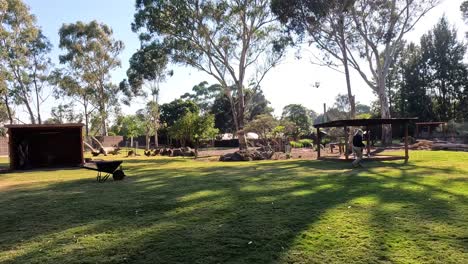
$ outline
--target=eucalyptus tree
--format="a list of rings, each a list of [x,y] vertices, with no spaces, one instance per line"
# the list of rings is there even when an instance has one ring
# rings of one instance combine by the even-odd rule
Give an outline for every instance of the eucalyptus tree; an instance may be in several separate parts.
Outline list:
[[[335,61],[341,62],[344,70],[346,82],[348,100],[350,103],[350,115],[353,119],[356,113],[355,100],[351,86],[348,53],[348,43],[353,41],[353,37],[352,22],[349,11],[355,0],[292,0],[288,1],[276,0],[272,0],[272,6],[273,12],[277,15],[281,22],[286,25],[287,29],[296,33],[299,37],[297,42],[301,42],[304,40],[310,44],[316,45],[319,50],[323,52],[323,56],[318,64],[327,66],[333,69],[337,69]]]
[[[273,8],[283,22],[298,32],[308,32],[313,42],[329,56],[343,63],[348,76],[350,71],[345,68],[348,64],[355,69],[372,90],[378,95],[382,118],[391,118],[386,85],[386,79],[394,62],[397,51],[402,45],[405,35],[412,30],[419,20],[438,4],[439,0],[347,0],[343,1],[323,0],[301,0],[285,1],[273,0]],[[384,143],[391,143],[391,126],[383,126],[382,139]],[[349,78],[347,78],[348,94],[350,101],[354,99],[351,93]]]
[[[127,78],[120,83],[120,89],[125,93],[124,103],[129,105],[132,97],[137,96],[147,97],[148,95],[144,88],[149,86],[149,92],[152,98],[147,103],[146,108],[140,111],[142,116],[146,118],[147,131],[147,135],[154,134],[155,146],[158,147],[158,131],[161,125],[160,122],[160,109],[159,102],[160,84],[173,74],[172,70],[167,70],[168,60],[165,48],[156,42],[153,42],[148,45],[141,47],[137,52],[133,54],[129,61],[130,65],[129,69],[127,71]],[[149,141],[147,140],[147,147],[149,147]]]
[[[60,104],[57,106],[52,108],[51,111],[51,118],[49,118],[47,122],[49,123],[60,124],[67,122],[68,123],[78,123],[82,122],[82,114],[76,114],[75,112],[74,105],[72,104]]]
[[[119,87],[113,84],[110,80],[110,72],[120,66],[120,61],[118,57],[124,47],[123,41],[113,39],[113,32],[111,28],[104,24],[93,21],[87,23],[79,21],[71,24],[63,24],[59,31],[60,39],[59,47],[66,52],[59,56],[60,63],[65,66],[62,77],[68,80],[60,87],[65,93],[82,98],[88,104],[96,105],[100,120],[100,130],[102,135],[107,135],[107,125],[108,113],[111,106],[117,104],[117,95],[119,91]]]
[[[158,148],[159,146],[158,135],[158,131],[161,126],[160,119],[160,107],[156,101],[149,101],[146,105],[146,107],[137,111],[137,115],[141,120],[143,124],[145,129],[146,139],[146,149],[148,150],[150,147],[150,137],[154,135],[155,143],[155,147]]]
[[[193,0],[186,1],[174,0],[136,0],[136,9],[135,20],[132,26],[134,31],[140,33],[140,39],[145,43],[151,43],[157,40],[167,51],[171,62],[193,67],[215,78],[231,101],[231,106],[241,149],[247,148],[244,126],[245,103],[244,98],[244,88],[247,82],[259,85],[266,75],[279,61],[283,56],[286,39],[281,37],[281,31],[276,20],[271,13],[269,0]],[[235,104],[232,95],[235,89],[240,102]]]
[[[415,25],[419,22],[421,18],[425,15],[439,3],[439,0],[356,0],[351,9],[351,15],[354,23],[353,27],[357,34],[355,41],[350,49],[350,63],[368,85],[378,96],[382,118],[390,118],[391,116],[386,84],[386,80],[395,61],[398,51],[403,43],[405,35],[414,29]],[[392,136],[391,125],[384,125],[382,133],[382,142],[390,145]],[[361,65],[362,57],[368,65],[366,66]]]
[[[6,81],[0,76],[0,97],[1,99],[0,104],[1,122],[4,122],[9,121],[10,124],[13,124],[13,118],[14,114],[13,113],[9,103],[9,99],[7,85]]]
[[[88,83],[81,79],[81,75],[80,71],[76,71],[72,69],[58,69],[53,72],[51,79],[55,86],[54,93],[55,98],[58,99],[68,98],[72,100],[72,102],[78,102],[82,106],[83,110],[83,116],[85,124],[85,135],[89,137],[90,133],[91,119],[93,114],[97,108],[94,102],[94,95],[95,91],[93,87],[88,84]]]
[[[192,87],[192,93],[186,93],[180,97],[183,99],[187,99],[191,100],[196,103],[199,107],[202,113],[206,113],[211,110],[215,99],[220,96],[224,95],[222,87],[218,84],[208,85],[208,82],[204,81]]]
[[[47,99],[42,96],[44,86],[47,85],[51,63],[49,55],[51,49],[51,45],[49,41],[42,33],[37,25],[35,16],[30,13],[29,7],[24,4],[22,0],[0,0],[0,7],[0,75],[6,91],[3,93],[4,101],[8,110],[10,122],[14,121],[11,115],[10,105],[15,104],[24,105],[30,118],[30,123],[42,123],[40,106]]]

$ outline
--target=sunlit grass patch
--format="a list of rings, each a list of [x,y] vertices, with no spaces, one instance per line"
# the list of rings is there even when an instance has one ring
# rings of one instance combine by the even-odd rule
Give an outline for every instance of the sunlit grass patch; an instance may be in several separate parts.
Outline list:
[[[468,195],[468,153],[413,151],[408,165],[400,161],[364,163],[365,169],[352,170],[349,163],[298,160],[226,163],[193,161],[187,158],[106,156],[102,159],[122,159],[127,178],[121,182],[108,181],[102,184],[95,181],[95,172],[82,169],[68,169],[18,172],[0,175],[0,263],[364,263],[468,263],[467,249]]]

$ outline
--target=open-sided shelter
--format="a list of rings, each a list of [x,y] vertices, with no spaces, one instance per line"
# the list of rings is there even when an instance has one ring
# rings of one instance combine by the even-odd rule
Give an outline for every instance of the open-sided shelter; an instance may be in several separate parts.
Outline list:
[[[447,126],[447,122],[418,122],[414,124],[416,125],[415,130],[414,137],[417,138],[425,137],[426,138],[431,138],[432,136],[433,131],[436,130],[437,127],[441,127],[442,129],[443,136],[446,137]],[[425,136],[421,135],[424,130],[424,128],[427,128],[427,132]]]
[[[15,170],[42,168],[79,166],[83,164],[83,124],[48,124],[46,125],[7,125],[9,140],[10,169]]]
[[[417,118],[391,118],[387,119],[359,119],[339,120],[313,125],[317,130],[317,138],[318,144],[320,147],[321,140],[320,128],[341,127],[344,129],[345,137],[345,148],[349,145],[348,140],[349,136],[348,127],[363,127],[367,133],[366,139],[368,143],[367,146],[367,153],[370,153],[370,135],[369,131],[371,126],[380,126],[385,124],[396,125],[403,125],[405,133],[404,137],[405,147],[405,156],[401,157],[397,156],[385,157],[386,158],[381,157],[380,160],[389,159],[387,160],[401,159],[405,159],[406,161],[409,159],[408,140],[408,124],[409,122],[417,120]],[[322,159],[319,146],[317,149],[317,159]],[[349,160],[349,151],[345,150],[345,160]]]

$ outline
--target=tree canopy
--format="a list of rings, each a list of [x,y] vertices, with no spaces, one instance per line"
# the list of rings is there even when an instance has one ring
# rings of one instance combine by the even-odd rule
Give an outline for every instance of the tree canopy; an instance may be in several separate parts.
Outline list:
[[[390,118],[389,100],[386,87],[388,77],[391,68],[395,63],[395,57],[403,42],[404,36],[411,31],[422,17],[438,4],[439,0],[415,0],[411,1],[403,0],[378,0],[322,1],[318,0],[302,1],[273,1],[273,8],[283,23],[287,24],[289,28],[301,34],[308,32],[312,37],[312,42],[317,44],[322,49],[333,59],[343,63],[347,72],[346,65],[351,65],[368,85],[377,95],[379,99],[381,118]],[[391,140],[391,126],[383,126],[382,140],[384,144],[389,144]],[[349,78],[347,78],[348,94],[349,100],[354,106],[354,99],[351,93]]]
[[[60,42],[59,46],[65,53],[59,56],[60,63],[66,66],[64,70],[56,73],[60,89],[67,95],[82,97],[85,104],[91,104],[96,107],[100,118],[100,130],[102,135],[107,135],[107,123],[109,107],[118,104],[117,95],[119,91],[119,87],[110,81],[110,72],[120,66],[120,61],[118,57],[124,48],[123,42],[113,38],[113,32],[111,28],[104,24],[94,21],[87,23],[79,21],[78,22],[69,24],[63,24],[59,31],[60,38]],[[88,113],[85,113],[86,121]]]
[[[187,112],[174,123],[169,129],[169,133],[172,137],[181,141],[184,148],[188,141],[193,141],[195,146],[195,153],[197,157],[198,152],[198,148],[200,140],[207,139],[213,139],[218,133],[218,129],[214,128],[214,117],[211,115],[206,115],[208,114],[201,115],[195,112]]]
[[[468,117],[466,114],[468,98],[466,92],[468,88],[468,67],[464,60],[467,48],[466,44],[458,40],[456,29],[448,23],[447,19],[443,17],[434,28],[422,36],[419,45],[411,43],[402,48],[397,59],[397,64],[391,76],[389,86],[392,104],[391,108],[395,115],[402,116],[416,116],[425,121],[443,121],[456,120],[460,121]]]
[[[160,118],[162,123],[170,127],[179,119],[189,112],[194,113],[199,113],[200,109],[193,101],[188,100],[176,99],[169,103],[163,104],[161,106],[161,113]]]
[[[348,12],[356,0],[294,0],[290,1],[272,0],[272,6],[273,12],[277,15],[281,22],[286,25],[289,32],[295,32],[300,38],[296,41],[300,43],[308,35],[307,42],[316,45],[322,56],[315,56],[318,60],[318,65],[327,66],[336,70],[336,61],[343,65],[346,80],[346,84],[350,106],[349,113],[351,118],[354,118],[356,113],[355,104],[355,99],[352,93],[349,66],[348,51],[353,41],[352,20]]]
[[[295,125],[295,129],[292,133],[294,138],[298,139],[297,138],[302,135],[306,135],[310,134],[312,126],[312,117],[317,117],[316,113],[299,104],[291,104],[284,107],[283,110],[281,119],[287,121],[291,122]]]
[[[204,1],[155,0],[151,1],[137,0],[136,7],[135,21],[132,26],[133,30],[139,33],[143,44],[158,42],[167,50],[172,62],[194,67],[212,76],[222,86],[230,100],[234,122],[239,135],[241,149],[247,147],[243,130],[245,109],[244,90],[247,81],[259,85],[268,71],[276,65],[283,55],[285,39],[280,37],[282,31],[271,14],[268,0],[224,1],[216,1],[212,0]],[[235,87],[236,94],[240,100],[235,104],[232,97],[232,87]]]
[[[0,50],[0,77],[3,87],[3,103],[6,108],[11,124],[13,121],[11,106],[15,104],[24,106],[28,114],[31,123],[42,123],[40,106],[45,100],[42,95],[43,87],[48,84],[49,73],[51,62],[49,55],[51,49],[51,45],[49,41],[43,34],[37,25],[35,16],[31,14],[29,8],[20,0],[2,0],[0,3],[0,44],[2,48]]]

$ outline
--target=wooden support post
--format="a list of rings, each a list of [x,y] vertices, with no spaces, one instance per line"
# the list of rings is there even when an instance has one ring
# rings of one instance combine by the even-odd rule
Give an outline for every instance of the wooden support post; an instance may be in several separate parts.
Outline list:
[[[409,157],[408,146],[408,124],[409,123],[405,122],[405,162],[408,162]]]
[[[80,127],[78,128],[80,132],[79,131],[80,136],[81,148],[81,154],[80,158],[81,162],[79,165],[83,165],[84,163],[84,144],[83,131],[82,127]]]
[[[345,149],[344,147],[345,155],[345,159],[348,160],[349,158],[349,136],[347,127],[345,125],[344,129],[345,135]]]
[[[321,146],[321,141],[320,128],[317,128],[317,159],[319,159],[321,155],[320,156]]]
[[[370,157],[370,139],[371,139],[370,135],[370,131],[369,127],[366,127],[367,143],[367,156]]]
[[[14,133],[12,133],[12,129],[10,128],[9,127],[7,134],[8,132],[8,143],[9,147],[8,151],[9,155],[9,162],[10,162],[9,166],[10,170],[14,170],[16,165],[15,163],[16,149],[15,147],[14,149],[14,141],[15,141],[14,137]]]

